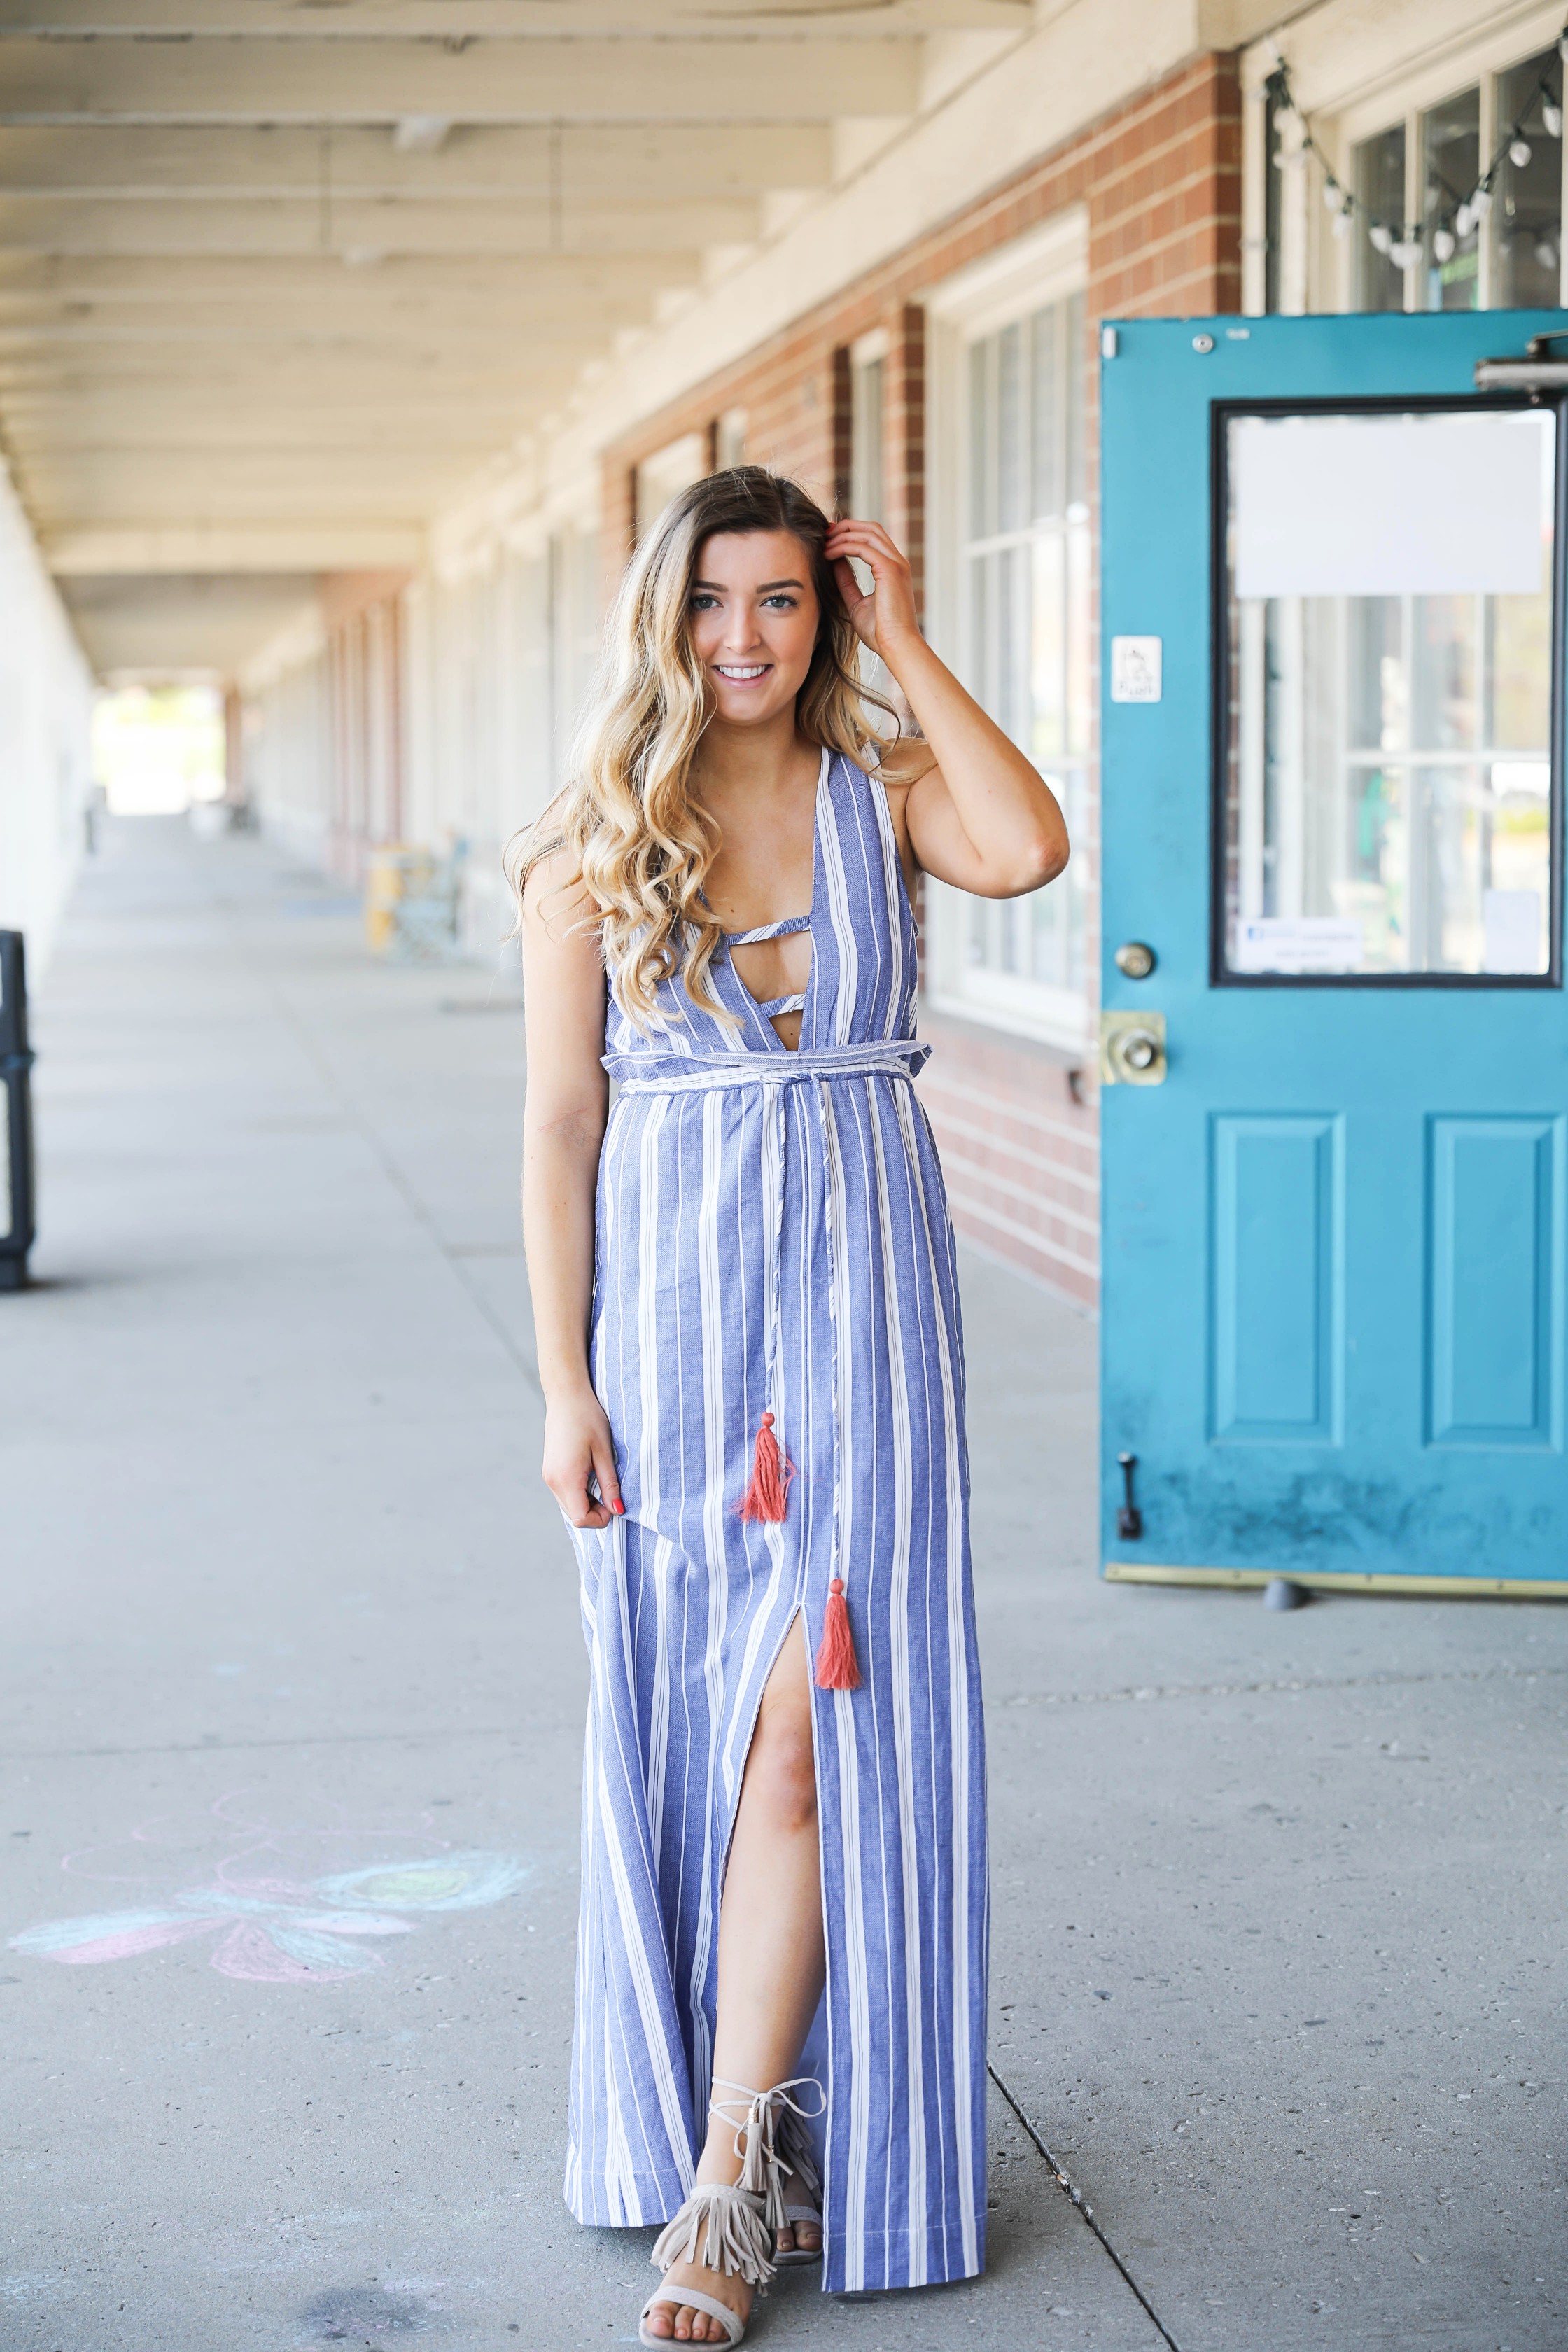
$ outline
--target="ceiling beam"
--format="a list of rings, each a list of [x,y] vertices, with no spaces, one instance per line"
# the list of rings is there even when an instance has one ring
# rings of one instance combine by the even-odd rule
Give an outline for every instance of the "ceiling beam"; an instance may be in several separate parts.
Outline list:
[[[359,517],[404,519],[422,513],[428,486],[463,481],[477,470],[473,453],[462,447],[426,442],[423,455],[410,454],[390,467],[380,450],[194,450],[156,452],[132,477],[111,451],[73,452],[62,462],[48,452],[34,457],[27,469],[28,499],[42,514],[58,517],[70,505],[80,518],[127,520],[152,513],[232,516],[257,512],[256,499],[277,501],[280,487],[299,497],[307,512],[321,502],[328,510]]]
[[[825,123],[710,123],[697,141],[683,128],[643,121],[623,125],[458,125],[435,152],[401,152],[388,129],[114,124],[0,126],[0,193],[215,195],[232,202],[243,197],[307,196],[315,202],[369,196],[475,198],[584,194],[613,199],[761,194],[773,189],[825,187],[832,176],[832,135]]]
[[[426,552],[426,531],[417,524],[300,521],[184,526],[76,527],[44,535],[43,552],[51,571],[60,577],[184,573],[279,573],[396,568],[419,565]]]
[[[257,647],[294,621],[309,616],[316,604],[317,580],[310,573],[227,579],[185,575],[77,579],[62,583],[76,630],[100,675],[142,671],[162,677],[206,671],[231,677],[255,654]]]
[[[587,35],[619,31],[712,35],[731,31],[799,36],[805,23],[824,37],[909,35],[944,30],[1025,30],[1031,20],[1031,0],[785,0],[773,12],[759,0],[572,0],[575,28]],[[0,0],[0,28],[51,37],[60,33],[193,35],[220,32],[299,36],[301,30],[300,0]],[[460,39],[560,34],[562,0],[336,0],[330,18],[303,28],[312,37],[332,28],[340,37],[398,35],[414,38]]]
[[[423,531],[426,509],[415,494],[399,500],[389,495],[371,502],[347,501],[334,506],[311,485],[301,486],[296,506],[280,497],[275,482],[258,482],[249,496],[214,499],[184,509],[174,529],[183,538],[241,529],[264,532],[293,525],[318,532],[324,550],[331,536],[365,531],[395,532],[405,546],[407,533]],[[47,562],[50,545],[75,541],[80,534],[139,531],[158,534],[168,529],[167,510],[153,495],[140,505],[130,497],[109,507],[89,500],[68,511],[35,511]],[[438,485],[438,496],[448,504],[472,475]],[[209,561],[195,559],[178,568],[210,570],[220,568]],[[323,553],[322,562],[331,568],[348,559]],[[420,492],[428,497],[432,485],[422,483]],[[294,568],[269,562],[264,568]]]
[[[116,453],[136,467],[173,454],[258,452],[270,462],[307,456],[314,449],[372,449],[383,459],[441,449],[459,449],[469,469],[481,465],[505,438],[509,419],[482,408],[458,425],[449,411],[377,415],[361,408],[282,417],[273,409],[238,409],[215,417],[197,409],[170,409],[165,400],[117,401],[85,408],[79,402],[53,402],[43,415],[8,409],[4,430],[9,452],[26,466],[31,458],[102,458]]]
[[[0,294],[0,351],[90,351],[147,343],[183,352],[210,346],[347,351],[362,346],[374,352],[396,345],[427,352],[437,363],[457,346],[474,346],[480,353],[501,346],[547,348],[552,358],[584,358],[604,348],[612,323],[591,303],[580,303],[568,318],[485,319],[483,303],[419,303],[404,310],[355,310],[333,320],[314,306],[295,309],[279,302],[251,308],[241,301],[213,303],[193,318],[187,302],[138,303],[132,313],[95,306],[20,303]]]
[[[296,362],[223,371],[214,367],[182,377],[145,367],[88,372],[28,366],[0,357],[0,401],[8,415],[13,403],[54,401],[81,394],[120,401],[163,398],[176,414],[187,414],[199,403],[234,404],[242,414],[295,405],[306,415],[319,397],[321,412],[384,418],[397,413],[384,385],[371,370],[323,378],[321,370]],[[491,372],[458,367],[438,383],[405,378],[409,392],[427,399],[437,391],[447,406],[470,400],[501,415],[498,449],[519,438],[540,410],[563,399],[576,376],[575,367],[564,366],[558,372],[537,372],[507,379]]]
[[[921,43],[910,38],[538,38],[451,41],[219,36],[188,40],[13,37],[0,38],[0,122],[390,123],[416,114],[467,122],[633,121],[658,116],[692,123],[738,118],[774,121],[910,114],[918,104]]]
[[[566,299],[608,308],[651,290],[649,281],[656,266],[660,285],[699,282],[697,257],[619,255],[603,257],[474,256],[459,260],[395,255],[371,268],[348,268],[337,256],[308,254],[290,259],[258,257],[100,257],[8,254],[0,248],[0,299],[22,293],[134,309],[140,301],[182,299],[195,309],[212,300],[237,299],[258,304],[279,299],[319,304],[333,311],[436,298],[443,294],[484,297],[502,305]]]
[[[558,352],[546,338],[531,352],[526,330],[501,352],[467,344],[448,353],[365,335],[335,345],[321,338],[250,348],[216,341],[171,350],[152,340],[69,349],[49,342],[10,349],[0,341],[0,373],[11,381],[39,373],[77,378],[144,376],[162,381],[293,383],[307,400],[314,381],[325,387],[342,380],[374,383],[377,371],[384,371],[387,392],[420,388],[447,395],[468,382],[522,386],[556,360],[575,363],[583,354],[570,346]]]
[[[725,197],[626,203],[521,197],[505,200],[374,201],[302,199],[127,198],[11,194],[0,194],[0,244],[14,252],[157,256],[247,255],[285,257],[323,253],[368,266],[395,255],[464,256],[472,253],[524,257],[626,252],[685,255],[689,268],[703,245],[750,243],[759,233],[759,209],[752,199]]]

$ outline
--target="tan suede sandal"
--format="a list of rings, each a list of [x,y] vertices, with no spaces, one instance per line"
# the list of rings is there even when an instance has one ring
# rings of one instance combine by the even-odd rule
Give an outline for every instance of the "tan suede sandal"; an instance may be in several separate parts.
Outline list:
[[[770,2231],[763,2215],[763,2200],[744,2186],[699,2182],[657,2241],[649,2260],[665,2274],[679,2263],[693,2263],[760,2288],[773,2275]],[[730,2352],[742,2343],[749,2323],[723,2301],[697,2289],[662,2286],[648,2297],[638,2318],[638,2341],[657,2352],[675,2339],[651,2335],[646,2323],[659,2304],[701,2311],[725,2326]]]
[[[805,2266],[821,2262],[822,2247],[778,2249],[778,2232],[799,2222],[822,2227],[822,2184],[807,2125],[826,2110],[826,2095],[816,2077],[799,2077],[762,2092],[717,2077],[714,2087],[739,2094],[734,2100],[711,2102],[710,2110],[735,2128],[735,2152],[742,2160],[742,2186],[762,2198],[764,2220],[771,2234],[771,2259],[776,2267]],[[797,2090],[816,2091],[822,2104],[816,2109],[805,2108],[790,2095]]]

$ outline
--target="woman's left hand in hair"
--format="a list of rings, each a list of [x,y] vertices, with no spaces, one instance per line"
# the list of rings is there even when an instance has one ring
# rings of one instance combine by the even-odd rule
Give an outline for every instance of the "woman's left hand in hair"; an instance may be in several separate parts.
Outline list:
[[[860,640],[892,667],[899,642],[920,636],[913,578],[909,562],[879,523],[846,519],[832,522],[826,545],[826,555],[833,564],[846,608]],[[857,559],[872,572],[872,590],[863,593],[850,559]]]
[[[902,852],[927,874],[981,897],[1023,896],[1053,879],[1068,863],[1068,840],[1062,811],[1046,779],[926,643],[920,630],[910,566],[881,525],[847,519],[831,525],[826,544],[851,620],[861,640],[879,656],[906,698],[924,739],[923,755],[884,762],[882,772]],[[862,593],[851,566],[851,557],[870,568],[872,593]]]

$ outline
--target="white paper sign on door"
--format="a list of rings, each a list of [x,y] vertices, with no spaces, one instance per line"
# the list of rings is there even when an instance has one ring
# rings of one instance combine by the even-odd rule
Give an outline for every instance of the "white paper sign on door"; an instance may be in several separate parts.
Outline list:
[[[1554,413],[1237,417],[1230,423],[1229,458],[1235,520],[1235,586],[1238,598],[1539,593],[1545,583]]]

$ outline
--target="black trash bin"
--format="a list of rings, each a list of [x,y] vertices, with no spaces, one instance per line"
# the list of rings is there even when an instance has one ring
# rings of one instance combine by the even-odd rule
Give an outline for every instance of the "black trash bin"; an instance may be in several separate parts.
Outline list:
[[[28,1047],[24,938],[20,931],[0,929],[0,1083],[4,1088],[5,1120],[0,1140],[0,1291],[21,1289],[27,1281],[27,1257],[35,1237],[35,1187],[29,1074],[34,1057]]]

